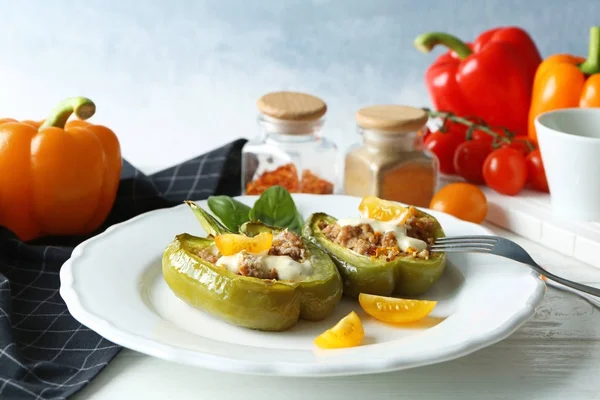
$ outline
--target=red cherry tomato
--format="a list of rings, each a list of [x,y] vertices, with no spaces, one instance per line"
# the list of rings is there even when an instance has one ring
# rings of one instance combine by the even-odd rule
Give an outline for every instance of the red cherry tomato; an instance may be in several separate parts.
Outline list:
[[[436,155],[439,161],[440,167],[440,171],[445,174],[455,174],[454,163],[454,154],[458,146],[462,143],[462,139],[457,135],[450,133],[443,133],[438,131],[429,134],[424,143],[425,147]]]
[[[483,175],[486,183],[489,187],[502,194],[510,195],[514,195],[520,192],[523,188],[527,180],[527,164],[524,156],[520,151],[510,147],[504,147],[494,151],[488,155],[484,163],[483,170]]]
[[[510,147],[515,149],[521,152],[525,156],[537,147],[535,145],[527,136],[517,136],[512,138],[510,143],[505,143],[500,147]]]
[[[483,172],[483,165],[487,157],[492,151],[492,147],[491,142],[480,140],[472,140],[461,143],[457,148],[454,155],[454,165],[456,173],[472,183],[481,184],[485,183]]]
[[[527,167],[528,175],[528,180],[532,188],[538,191],[545,192],[549,192],[548,184],[541,156],[540,150],[536,149],[529,153],[526,158]]]
[[[419,137],[420,136],[424,142],[432,133],[439,132],[447,134],[451,134],[461,138],[463,141],[466,136],[466,126],[462,124],[456,123],[450,120],[446,120],[445,124],[442,126],[433,130],[430,129],[429,126],[425,126],[419,133]]]
[[[472,140],[483,141],[487,142],[490,144],[494,143],[493,142],[495,137],[489,133],[478,129],[475,129],[472,134]],[[502,137],[505,137],[506,135],[503,129],[501,128],[489,128],[498,135]]]
[[[462,141],[466,140],[466,134],[467,128],[468,127],[463,124],[458,123],[451,121],[447,121],[445,126],[446,132],[456,136]]]

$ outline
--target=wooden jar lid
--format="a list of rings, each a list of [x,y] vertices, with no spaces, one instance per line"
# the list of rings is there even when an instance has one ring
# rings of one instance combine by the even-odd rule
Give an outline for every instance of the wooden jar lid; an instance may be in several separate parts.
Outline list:
[[[366,129],[379,131],[383,133],[393,134],[415,132],[421,129],[426,123],[428,119],[428,115],[423,109],[405,106],[395,105],[375,105],[360,109],[356,114],[356,119],[357,123],[361,128]]]
[[[323,116],[327,110],[326,104],[319,98],[305,93],[281,91],[269,93],[263,96],[257,101],[257,105],[260,112],[273,118],[294,121],[303,121],[316,120]]]

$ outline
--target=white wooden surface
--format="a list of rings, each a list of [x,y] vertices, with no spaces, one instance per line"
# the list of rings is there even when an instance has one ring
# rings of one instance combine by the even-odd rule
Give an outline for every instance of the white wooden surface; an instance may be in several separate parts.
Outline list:
[[[532,399],[559,400],[600,399],[600,311],[576,296],[548,288],[546,297],[533,318],[508,339],[465,357],[440,364],[386,374],[351,377],[312,379],[274,378],[225,374],[173,364],[125,349],[106,367],[102,373],[73,399],[79,400],[162,399],[194,400],[203,399],[287,399],[370,399]],[[600,270],[550,250],[535,243],[488,224],[498,234],[519,242],[547,269],[571,279],[600,286]]]
[[[600,222],[582,221],[574,221],[557,217],[553,214],[549,194],[542,193],[526,190],[515,196],[508,196],[502,195],[487,187],[482,187],[488,200],[488,213],[487,220],[497,225],[537,243],[555,249],[559,252],[600,269],[600,241]]]
[[[550,194],[525,189],[515,196],[503,195],[484,185],[479,186],[486,196],[488,203],[487,221],[532,241],[553,249],[561,253],[600,269],[600,240],[600,221],[577,221],[567,218],[561,218],[555,215],[552,210]],[[442,185],[464,180],[457,176],[443,175],[441,181]]]

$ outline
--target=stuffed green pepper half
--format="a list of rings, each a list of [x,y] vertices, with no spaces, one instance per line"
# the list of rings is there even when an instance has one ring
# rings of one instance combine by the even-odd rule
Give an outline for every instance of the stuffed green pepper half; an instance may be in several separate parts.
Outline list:
[[[236,233],[230,232],[212,216],[193,203],[189,202],[190,207],[207,232],[209,237],[204,238],[181,233],[167,246],[162,259],[162,272],[166,282],[175,295],[191,306],[216,316],[234,325],[264,331],[283,331],[295,325],[299,319],[314,321],[320,320],[330,315],[340,300],[343,288],[341,277],[335,265],[325,251],[305,239],[288,230],[269,227],[258,222],[247,223]]]
[[[361,209],[361,218],[353,219],[338,219],[324,213],[315,213],[309,217],[304,227],[303,236],[325,250],[335,262],[342,276],[345,295],[355,297],[362,293],[381,295],[418,296],[424,294],[443,274],[446,264],[446,253],[433,253],[428,250],[429,246],[436,238],[444,236],[443,229],[434,217],[413,207],[404,208],[398,205],[402,209],[397,213],[400,217],[393,220],[382,221],[368,216],[370,209]],[[376,198],[376,202],[384,203],[387,208],[380,208],[386,211],[390,210],[390,203]],[[370,210],[377,217],[381,212]]]

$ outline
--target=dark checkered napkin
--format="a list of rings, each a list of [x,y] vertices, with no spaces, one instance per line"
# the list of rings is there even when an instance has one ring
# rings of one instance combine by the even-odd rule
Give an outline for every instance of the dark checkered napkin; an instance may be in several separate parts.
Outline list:
[[[0,400],[22,399],[65,399],[82,388],[102,370],[119,352],[120,347],[106,340],[76,321],[69,313],[59,293],[59,272],[62,265],[70,256],[74,246],[89,237],[54,237],[27,243],[21,241],[10,231],[0,226]],[[187,199],[203,199],[212,194],[238,195],[240,191],[240,163],[241,149],[246,140],[237,140],[221,148],[150,176],[146,176],[125,162],[116,202],[106,223],[99,232],[114,224],[151,210],[173,206]]]

